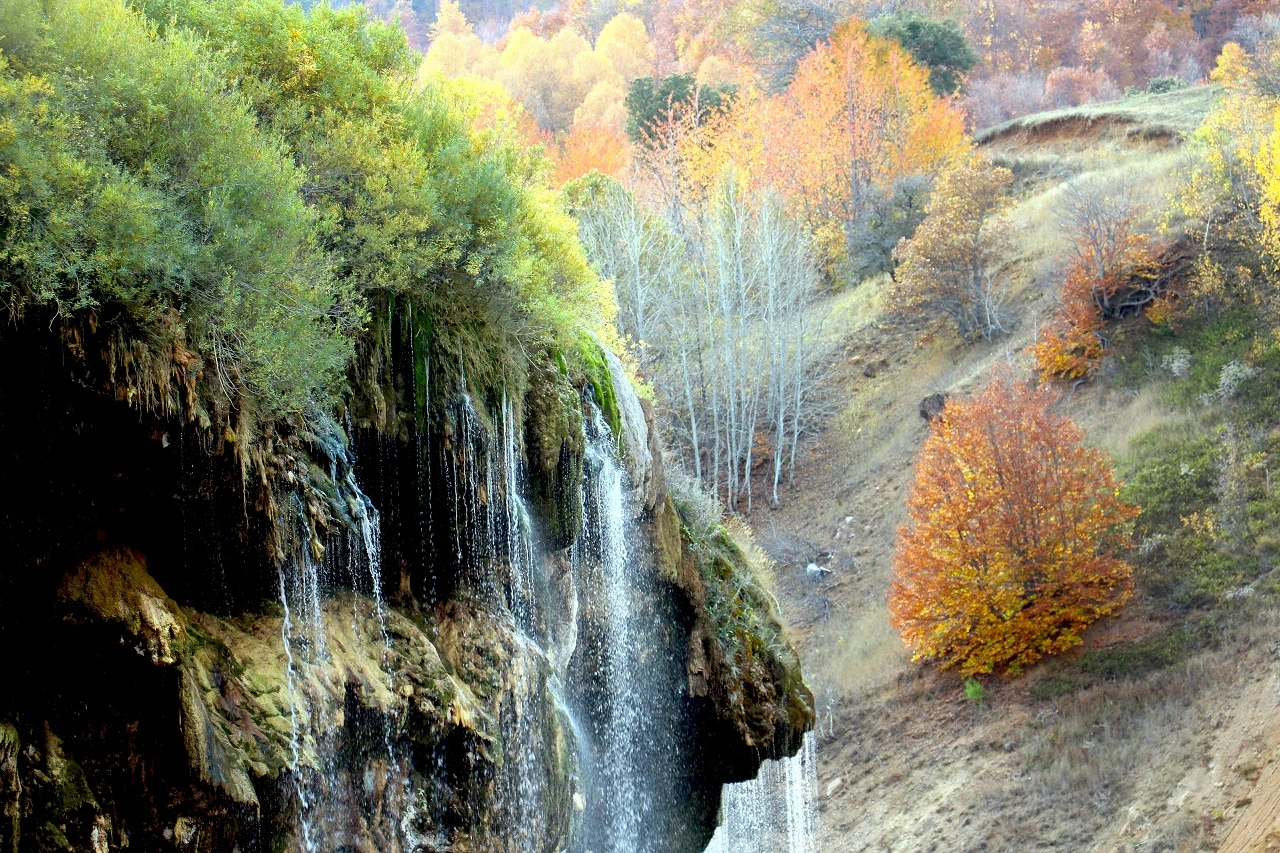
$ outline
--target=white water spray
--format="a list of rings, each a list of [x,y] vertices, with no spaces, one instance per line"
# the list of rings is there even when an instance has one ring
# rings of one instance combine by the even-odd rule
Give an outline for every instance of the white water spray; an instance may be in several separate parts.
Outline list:
[[[306,786],[300,775],[302,746],[300,742],[299,709],[298,679],[292,647],[292,638],[293,629],[284,568],[280,566],[278,574],[280,600],[283,607],[283,616],[281,624],[281,639],[286,658],[286,688],[289,704],[290,726],[290,769],[299,806],[299,820],[302,837],[303,849],[309,853],[316,848],[311,837],[310,814],[310,804]]]
[[[641,665],[645,633],[638,612],[642,600],[639,569],[629,550],[629,496],[611,432],[598,409],[591,407],[593,422],[587,452],[593,473],[589,481],[590,498],[596,509],[595,529],[584,530],[584,535],[600,560],[599,571],[589,576],[594,596],[603,606],[603,649],[599,675],[607,690],[607,709],[603,725],[595,732],[600,755],[598,778],[610,853],[640,853],[646,849],[643,824],[651,806],[640,766],[640,750],[647,737],[646,712],[653,699],[646,689],[648,681]]]
[[[312,790],[312,780],[303,765],[303,753],[315,744],[312,704],[308,689],[312,679],[312,668],[322,665],[327,655],[320,591],[321,579],[319,568],[303,548],[303,555],[292,564],[291,571],[282,565],[278,572],[280,601],[282,606],[281,638],[286,660],[286,689],[289,705],[290,729],[290,768],[298,803],[301,840],[305,853],[311,853],[320,849],[315,833],[313,813],[317,797]],[[303,618],[295,623],[294,613],[301,613]]]
[[[512,403],[504,391],[501,411],[502,467],[504,482],[507,544],[507,551],[511,574],[511,610],[522,630],[529,631],[536,614],[536,591],[534,587],[535,557],[531,516],[521,493],[522,473],[517,443],[517,430]]]
[[[778,761],[764,761],[756,778],[743,783],[725,786],[722,795],[722,822],[705,853],[816,853],[817,809],[817,766],[814,734],[810,732],[805,735],[802,748],[795,756]]]

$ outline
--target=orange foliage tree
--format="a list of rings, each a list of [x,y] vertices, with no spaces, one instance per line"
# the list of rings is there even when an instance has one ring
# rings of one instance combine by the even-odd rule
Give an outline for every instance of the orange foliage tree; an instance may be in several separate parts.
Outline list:
[[[966,675],[1018,669],[1079,644],[1082,629],[1122,606],[1132,594],[1132,569],[1114,553],[1129,544],[1129,526],[1138,511],[1121,501],[1109,461],[1103,452],[1083,445],[1081,428],[1055,411],[1057,397],[1046,387],[1030,391],[1005,369],[975,400],[948,404],[922,451],[908,503],[908,522],[900,530],[889,602],[892,623],[918,659],[936,659]]]
[[[776,190],[812,231],[830,259],[842,255],[849,230],[873,198],[904,176],[935,173],[963,161],[971,151],[962,114],[947,100],[937,97],[929,83],[929,70],[916,64],[894,41],[870,36],[862,22],[854,19],[840,26],[828,42],[821,43],[799,63],[794,79],[785,91],[771,97],[751,88],[741,90],[727,109],[681,128],[680,153],[689,190],[694,196],[705,195],[729,165],[752,186]]]
[[[1061,289],[1062,302],[1057,313],[1042,332],[1032,348],[1040,374],[1045,379],[1082,379],[1092,375],[1107,351],[1102,335],[1103,324],[1092,295],[1094,281],[1083,263],[1073,262]]]
[[[577,124],[566,134],[552,153],[554,172],[553,179],[557,186],[594,172],[620,179],[628,167],[630,160],[630,145],[624,133],[614,127],[589,124]]]
[[[918,65],[894,41],[871,36],[862,23],[854,19],[838,28],[831,39],[799,62],[794,80],[782,96],[765,128],[766,167],[772,183],[800,210],[820,237],[827,230],[833,240],[858,218],[874,190],[888,188],[898,176],[936,172],[956,162],[970,150],[962,115],[930,88],[928,69]]]
[[[1151,241],[1141,228],[1142,200],[1134,184],[1121,180],[1107,183],[1075,181],[1067,185],[1058,215],[1059,225],[1071,241],[1071,256],[1061,290],[1061,310],[1033,348],[1042,377],[1077,379],[1091,375],[1106,351],[1102,334],[1104,322],[1135,314],[1162,296]]]

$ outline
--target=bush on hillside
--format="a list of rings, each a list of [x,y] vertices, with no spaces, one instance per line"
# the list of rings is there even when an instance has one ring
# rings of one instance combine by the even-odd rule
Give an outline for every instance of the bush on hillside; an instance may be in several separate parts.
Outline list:
[[[908,522],[900,529],[889,601],[891,621],[918,659],[934,659],[967,675],[1001,670],[1011,672],[1079,644],[1081,632],[1096,620],[1119,609],[1132,594],[1132,569],[1115,554],[1129,543],[1129,526],[1138,511],[1120,498],[1109,460],[1101,451],[1084,445],[1082,429],[1053,410],[1058,398],[1047,388],[1028,390],[1005,370],[971,402],[950,402],[921,453],[908,503]]]
[[[870,199],[847,228],[848,258],[850,278],[854,281],[860,281],[882,273],[894,273],[894,250],[902,240],[911,238],[925,217],[932,181],[927,175],[907,175],[894,181],[892,186],[886,190],[872,188],[869,192]]]
[[[1148,82],[1147,91],[1148,94],[1165,94],[1187,88],[1189,84],[1185,81],[1176,77],[1158,77],[1152,79]]]
[[[1061,309],[1033,349],[1043,378],[1080,379],[1093,373],[1107,349],[1102,330],[1105,322],[1130,316],[1150,306],[1163,294],[1154,253],[1141,221],[1142,195],[1137,184],[1125,179],[1108,181],[1076,179],[1065,186],[1057,214],[1058,224],[1071,241],[1067,269],[1060,291]]]

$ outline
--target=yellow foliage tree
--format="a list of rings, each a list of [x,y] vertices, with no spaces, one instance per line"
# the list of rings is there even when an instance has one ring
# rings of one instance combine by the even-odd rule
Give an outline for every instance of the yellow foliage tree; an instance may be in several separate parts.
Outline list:
[[[959,161],[971,150],[960,113],[930,89],[928,70],[919,66],[893,41],[872,37],[856,19],[837,29],[830,42],[820,46],[799,63],[794,81],[787,89],[774,120],[768,123],[766,147],[774,161],[769,165],[781,190],[802,210],[818,233],[829,232],[828,242],[840,246],[846,225],[858,219],[873,190],[886,188],[901,175],[937,172]]]
[[[600,32],[595,45],[595,52],[609,62],[616,74],[626,83],[638,77],[645,76],[652,73],[655,51],[642,20],[624,12],[611,19]]]
[[[473,31],[455,1],[443,0],[419,76],[472,77],[494,80],[504,86],[545,131],[565,135],[575,124],[622,129],[625,123],[625,89],[630,80],[651,72],[655,53],[641,20],[623,12],[606,23],[594,47],[571,26],[564,26],[547,39],[522,24],[513,26],[500,46],[485,44]]]
[[[752,184],[776,189],[814,232],[830,261],[844,256],[848,231],[876,192],[885,192],[902,176],[935,173],[963,161],[972,150],[960,112],[930,89],[928,71],[916,65],[894,42],[872,37],[856,19],[838,29],[829,43],[821,44],[800,62],[794,80],[784,92],[771,96],[749,89],[740,92],[728,109],[684,130],[681,149],[691,190],[704,195],[729,163]]]
[[[1004,329],[1008,284],[999,267],[1011,252],[1010,227],[1006,215],[1012,203],[1006,192],[1013,179],[1009,170],[975,160],[941,174],[929,203],[927,215],[912,238],[903,240],[895,253],[900,263],[896,278],[894,309],[903,312],[925,311],[944,314],[954,322],[962,338],[970,340],[980,335],[988,339]]]
[[[1263,249],[1280,261],[1280,169],[1276,153],[1280,140],[1280,101],[1265,91],[1270,63],[1260,63],[1236,43],[1228,43],[1222,50],[1211,78],[1224,88],[1224,97],[1207,117],[1192,139],[1194,156],[1184,175],[1184,185],[1175,196],[1174,207],[1200,226],[1206,247],[1214,226],[1229,225],[1241,214],[1260,219],[1263,225]]]

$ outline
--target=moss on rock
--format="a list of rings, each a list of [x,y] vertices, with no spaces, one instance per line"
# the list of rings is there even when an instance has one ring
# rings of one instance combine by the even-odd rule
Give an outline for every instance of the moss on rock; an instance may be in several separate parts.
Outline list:
[[[82,615],[117,626],[141,653],[145,653],[155,664],[172,665],[177,663],[185,648],[188,633],[176,605],[147,572],[145,558],[131,548],[118,548],[100,552],[82,563],[64,577],[59,589],[59,598]]]
[[[620,438],[623,432],[623,423],[613,382],[613,374],[610,368],[608,353],[598,340],[590,336],[583,336],[572,353],[575,364],[590,387],[595,402],[599,407],[604,418],[616,438]]]
[[[739,541],[742,534],[720,523],[702,536],[682,524],[682,536],[696,573],[696,585],[700,593],[703,645],[692,658],[703,668],[696,676],[709,683],[704,690],[716,707],[716,716],[730,724],[738,747],[777,758],[799,750],[803,734],[815,725],[813,694],[803,680],[799,658],[787,638],[775,599],[760,579],[762,553],[751,553],[752,543]]]
[[[525,432],[532,503],[539,530],[548,547],[554,550],[562,550],[572,545],[581,531],[583,510],[581,486],[585,442],[581,405],[566,372],[548,359],[531,365],[529,390],[526,396]]]

